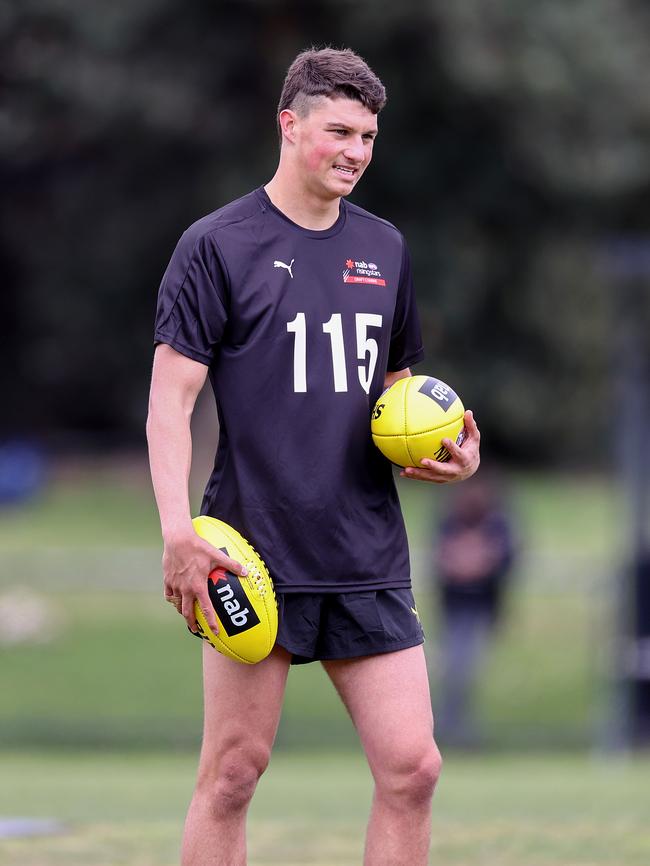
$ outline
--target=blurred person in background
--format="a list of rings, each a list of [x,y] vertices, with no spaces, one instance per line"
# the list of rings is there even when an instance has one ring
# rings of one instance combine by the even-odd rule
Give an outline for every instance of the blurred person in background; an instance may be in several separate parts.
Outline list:
[[[441,520],[437,532],[434,551],[434,566],[441,624],[440,657],[440,693],[436,715],[436,733],[445,743],[470,747],[480,744],[480,732],[475,716],[474,699],[478,678],[492,640],[502,619],[505,598],[515,555],[511,519],[502,502],[503,494],[495,479],[483,473],[455,491],[448,511]]]

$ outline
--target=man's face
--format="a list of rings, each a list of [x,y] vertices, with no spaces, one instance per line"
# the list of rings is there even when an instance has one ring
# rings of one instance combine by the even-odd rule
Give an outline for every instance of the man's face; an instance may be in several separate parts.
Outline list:
[[[331,199],[347,195],[351,192],[371,160],[374,140],[377,133],[377,116],[357,100],[342,98],[322,98],[317,100],[305,117],[295,116],[295,154],[298,167],[307,188],[322,199]]]

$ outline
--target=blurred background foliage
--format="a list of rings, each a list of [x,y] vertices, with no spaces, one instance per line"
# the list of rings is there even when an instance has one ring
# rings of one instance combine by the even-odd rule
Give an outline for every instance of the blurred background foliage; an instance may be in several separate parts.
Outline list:
[[[374,163],[353,200],[399,225],[412,249],[428,354],[425,368],[452,382],[478,414],[488,453],[512,463],[591,466],[604,461],[615,353],[610,336],[617,317],[617,288],[601,259],[607,238],[648,231],[650,178],[650,102],[647,98],[650,7],[639,0],[548,0],[542,3],[484,0],[377,3],[366,0],[315,0],[305,3],[144,0],[26,0],[1,6],[0,45],[4,96],[0,112],[0,181],[3,191],[0,238],[3,391],[2,434],[34,437],[55,448],[142,444],[151,353],[151,332],[157,287],[176,240],[190,222],[270,179],[277,156],[274,112],[284,71],[299,49],[314,44],[349,45],[364,56],[389,87]]]

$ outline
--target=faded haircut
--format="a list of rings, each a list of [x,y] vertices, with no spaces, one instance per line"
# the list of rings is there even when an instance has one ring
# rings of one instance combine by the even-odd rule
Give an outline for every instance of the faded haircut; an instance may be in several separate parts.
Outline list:
[[[312,48],[300,53],[288,69],[283,86],[277,110],[277,126],[281,143],[282,135],[279,120],[280,111],[291,109],[301,117],[305,117],[320,97],[343,97],[359,101],[373,113],[378,114],[386,103],[386,90],[380,80],[361,57],[350,49]]]

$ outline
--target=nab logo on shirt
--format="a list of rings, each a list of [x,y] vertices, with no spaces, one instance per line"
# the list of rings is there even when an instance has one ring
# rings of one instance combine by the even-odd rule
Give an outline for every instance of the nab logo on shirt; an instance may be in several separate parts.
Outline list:
[[[433,400],[446,412],[457,398],[457,394],[447,385],[443,382],[432,377],[428,377],[424,383],[419,389],[419,392],[424,394]]]
[[[345,263],[345,267],[343,271],[343,281],[346,283],[357,283],[385,286],[386,282],[381,273],[376,263],[363,260],[359,261],[348,258]]]
[[[237,575],[222,568],[218,568],[211,572],[208,582],[208,590],[210,599],[222,625],[229,636],[236,635],[248,630],[261,622],[247,596],[241,581]]]

